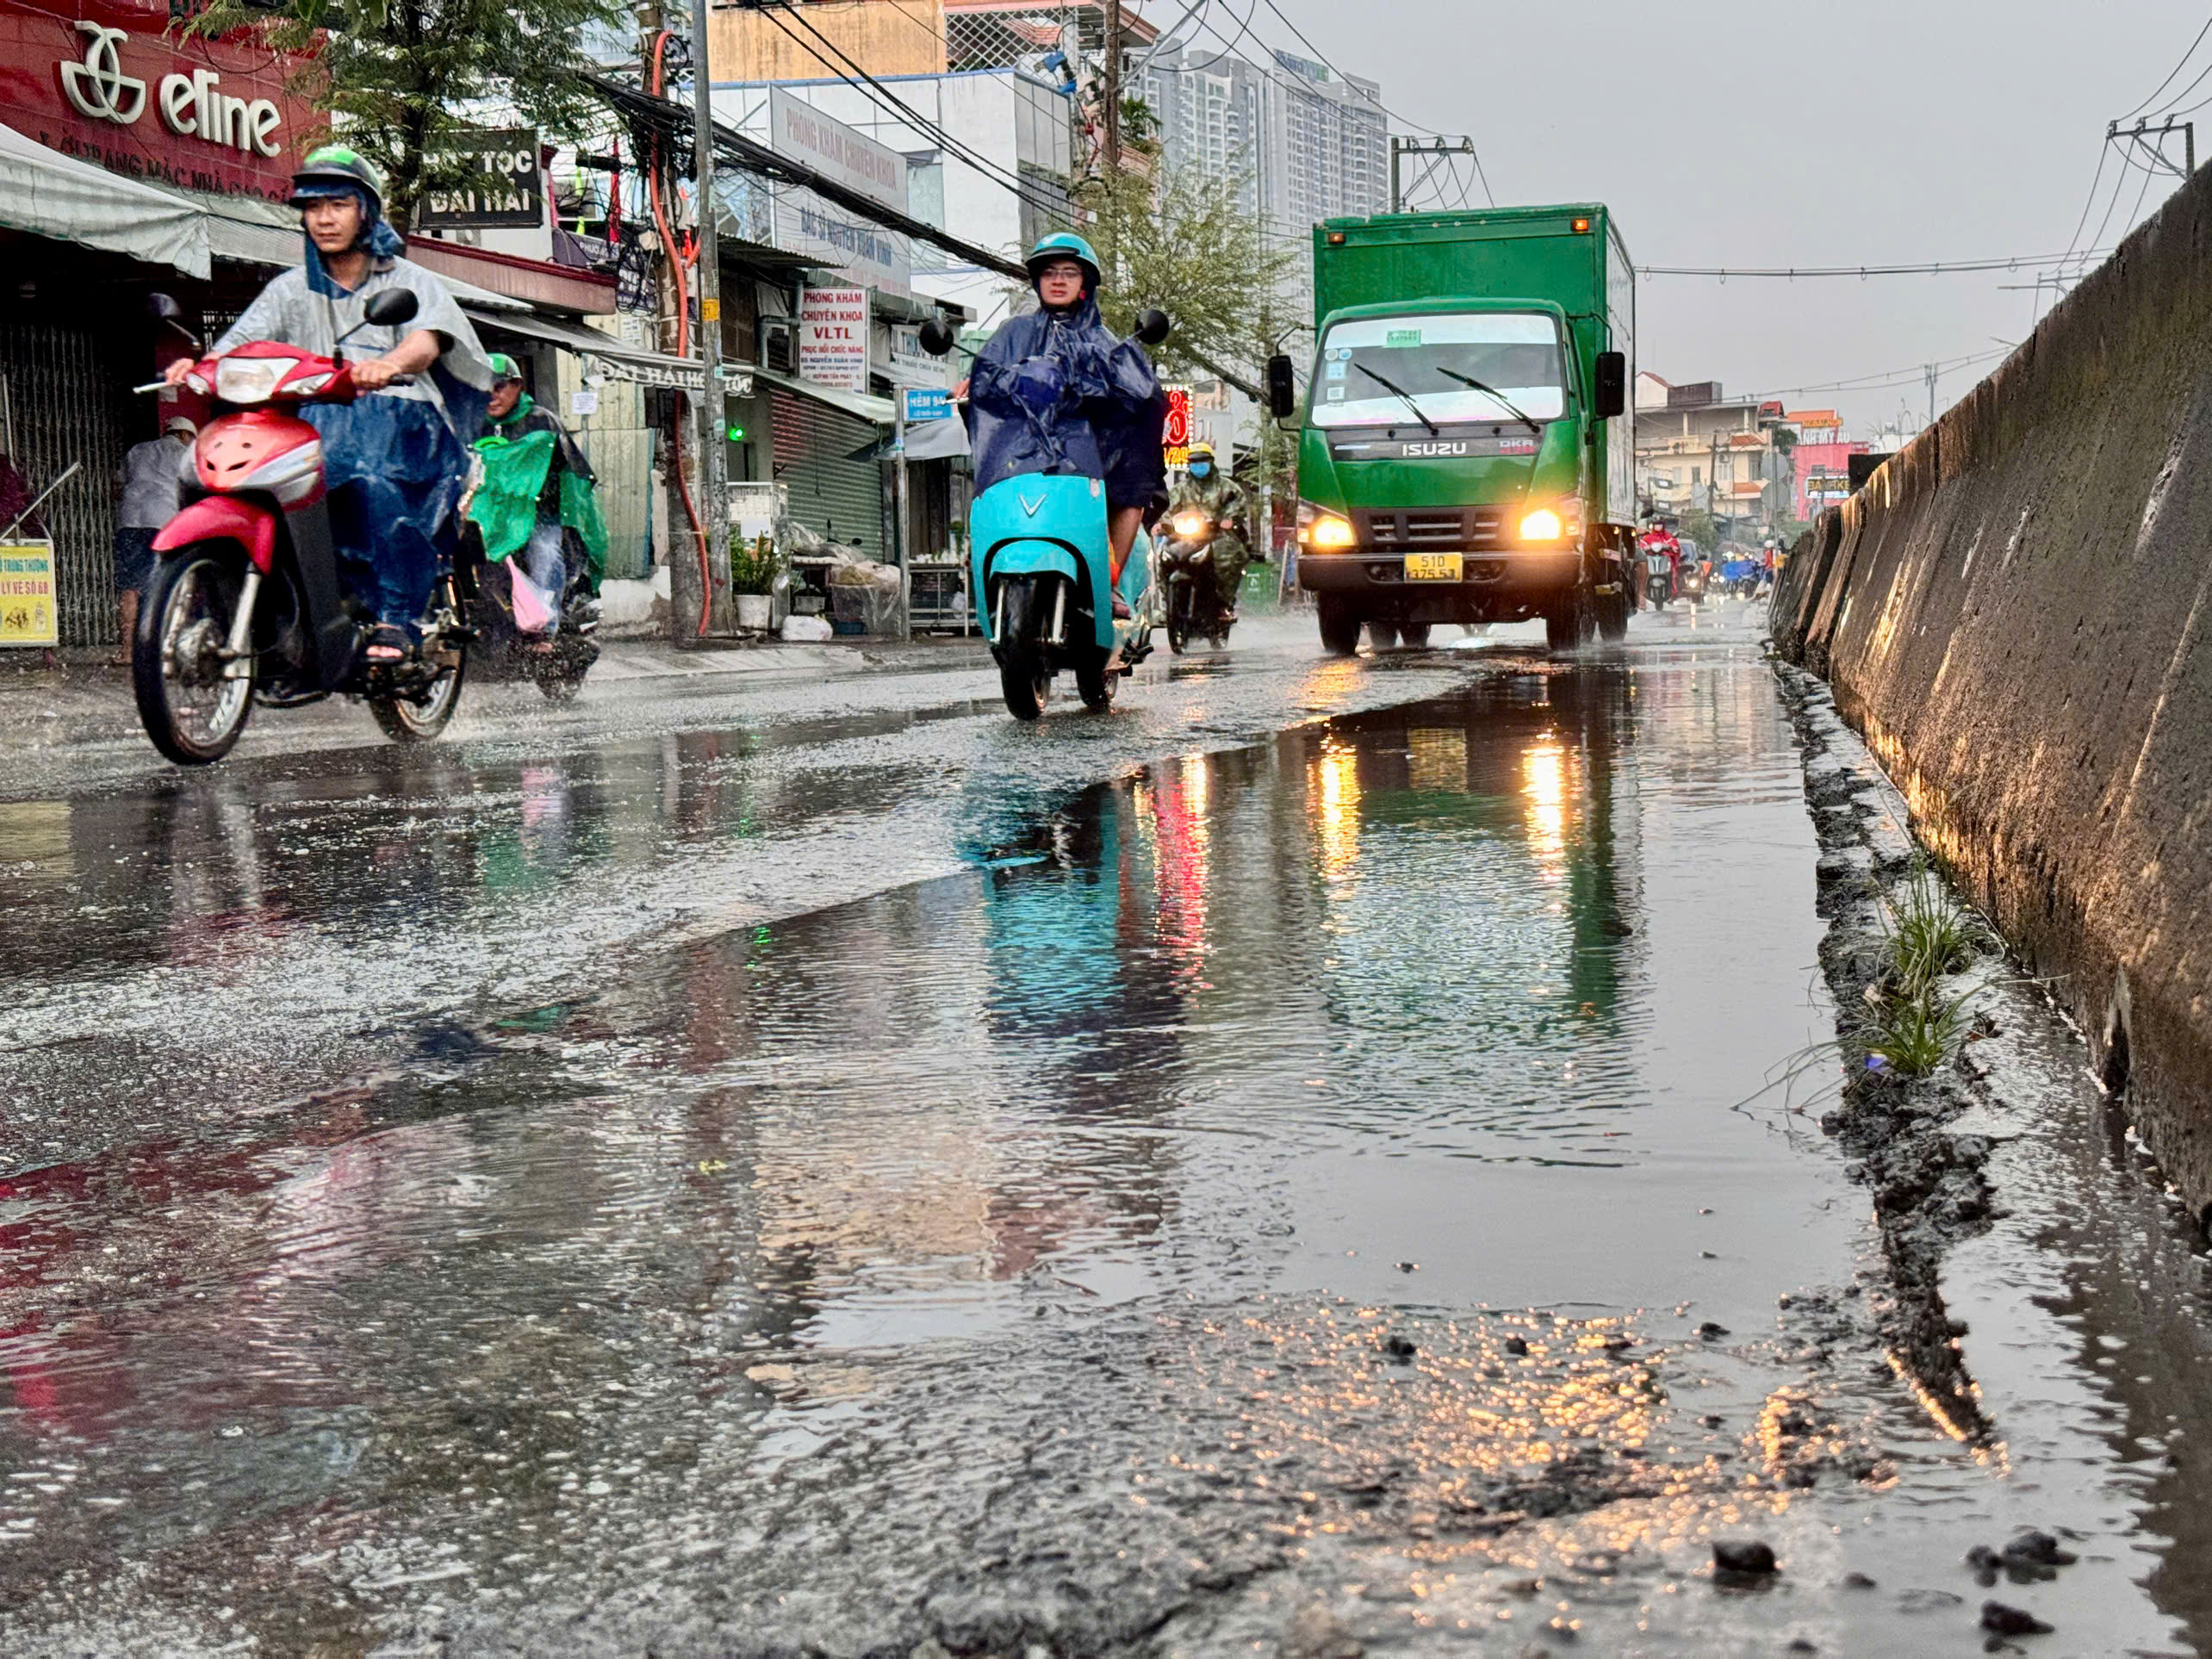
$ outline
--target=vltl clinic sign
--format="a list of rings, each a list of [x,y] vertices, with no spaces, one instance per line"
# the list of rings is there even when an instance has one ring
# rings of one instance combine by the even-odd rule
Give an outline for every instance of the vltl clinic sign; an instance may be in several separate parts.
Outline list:
[[[0,0],[0,120],[46,146],[125,174],[186,188],[282,197],[288,191],[291,150],[313,116],[284,87],[293,66],[249,41],[179,40],[170,35],[166,0],[82,0],[68,12],[36,8],[23,0]]]

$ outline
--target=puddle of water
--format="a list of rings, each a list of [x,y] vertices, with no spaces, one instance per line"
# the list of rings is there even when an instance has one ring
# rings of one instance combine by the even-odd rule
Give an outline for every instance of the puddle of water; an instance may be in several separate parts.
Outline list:
[[[1489,1516],[1621,1502],[1611,1547],[1693,1556],[1801,1368],[1782,1353],[1776,1294],[1842,1276],[1863,1240],[1863,1203],[1784,1094],[1737,1108],[1832,1024],[1816,989],[1811,838],[1787,727],[1758,661],[1720,648],[1508,680],[1146,769],[1020,823],[974,786],[967,873],[687,947],[581,1004],[515,1020],[483,1058],[288,1112],[248,1144],[163,1148],[19,1179],[1,1195],[0,1369],[9,1377],[0,1579],[22,1589],[65,1563],[147,1562],[221,1580],[239,1550],[315,1563],[261,1587],[277,1600],[327,1575],[374,1600],[461,1570],[521,1619],[544,1585],[674,1583],[759,1596],[753,1628],[835,1639],[999,1557],[1065,1547],[1071,1576],[1141,1558],[1173,1582],[1258,1538],[1399,1546]],[[1979,1470],[1915,1422],[1895,1389],[1866,1383],[1844,1401],[1974,1515]],[[1875,1499],[1849,1489],[1819,1509],[1763,1487],[1741,1522],[1779,1529],[1806,1560]]]

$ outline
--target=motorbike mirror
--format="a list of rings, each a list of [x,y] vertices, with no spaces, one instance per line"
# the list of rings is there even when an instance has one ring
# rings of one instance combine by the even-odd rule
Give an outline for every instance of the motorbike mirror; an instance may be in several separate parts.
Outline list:
[[[918,341],[923,351],[930,356],[941,357],[949,355],[956,343],[956,337],[952,328],[941,318],[933,318],[922,325],[918,332]]]
[[[146,297],[147,310],[156,321],[173,330],[189,344],[196,354],[202,351],[202,346],[198,336],[183,324],[183,309],[172,296],[162,292],[153,292]]]
[[[1266,366],[1266,379],[1268,402],[1271,416],[1278,420],[1289,419],[1296,411],[1296,393],[1294,365],[1290,357],[1277,353],[1270,358]]]
[[[1173,326],[1172,320],[1165,313],[1158,309],[1149,308],[1140,313],[1135,320],[1134,338],[1141,344],[1148,347],[1159,345],[1169,337]]]
[[[382,290],[370,298],[363,307],[363,318],[364,323],[382,326],[395,326],[409,321],[417,314],[419,305],[417,295],[406,289],[394,288]]]

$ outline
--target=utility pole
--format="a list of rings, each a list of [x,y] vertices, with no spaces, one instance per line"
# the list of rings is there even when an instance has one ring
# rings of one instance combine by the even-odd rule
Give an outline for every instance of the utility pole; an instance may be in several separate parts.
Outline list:
[[[1928,424],[1931,426],[1935,426],[1936,416],[1936,387],[1942,371],[1939,364],[1931,363],[1924,366],[1923,376],[1929,395],[1929,411]]]
[[[729,494],[726,480],[726,407],[723,374],[718,212],[714,191],[714,155],[707,0],[691,0],[694,123],[694,165],[696,183],[700,358],[703,385],[697,407],[699,510],[707,536],[707,591],[701,602],[708,632],[728,634],[733,621],[729,576]]]
[[[1104,133],[1103,171],[1109,183],[1119,178],[1122,144],[1121,90],[1122,77],[1122,43],[1123,16],[1122,0],[1106,0],[1104,55]]]

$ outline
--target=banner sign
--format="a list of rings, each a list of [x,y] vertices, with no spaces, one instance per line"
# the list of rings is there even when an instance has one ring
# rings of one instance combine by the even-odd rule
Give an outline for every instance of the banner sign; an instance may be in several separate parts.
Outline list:
[[[828,388],[864,394],[868,390],[869,291],[861,288],[807,288],[801,291],[798,345],[798,373],[802,378]]]
[[[52,541],[28,541],[13,544],[0,544],[0,647],[53,646],[58,645],[58,612],[54,556]]]
[[[910,291],[912,264],[908,240],[802,188],[778,191],[772,213],[775,246],[811,257],[855,283],[902,295]],[[768,107],[770,146],[780,154],[800,162],[888,207],[904,212],[910,203],[905,157],[817,110],[780,86],[771,86]]]
[[[165,0],[80,0],[66,11],[13,5],[0,14],[0,123],[61,154],[158,185],[285,199],[299,142],[317,125],[314,110],[288,84],[302,61],[281,59],[245,37],[184,42],[167,37],[172,13]]]
[[[535,129],[513,128],[464,132],[440,136],[432,146],[442,167],[460,164],[460,171],[442,188],[426,190],[417,210],[416,224],[424,228],[538,228],[547,222],[539,138]]]
[[[1166,464],[1171,467],[1187,467],[1192,430],[1192,388],[1186,385],[1170,385],[1164,388],[1168,399],[1168,410],[1163,438]]]

